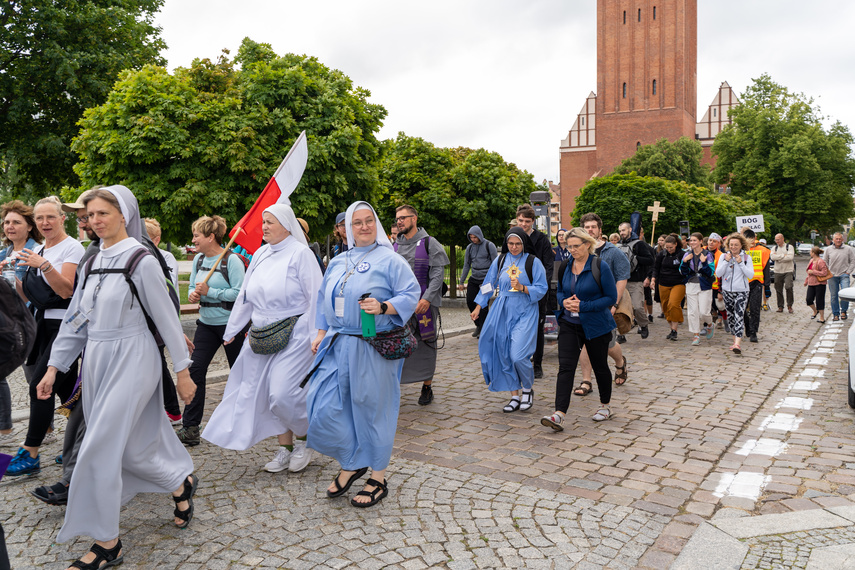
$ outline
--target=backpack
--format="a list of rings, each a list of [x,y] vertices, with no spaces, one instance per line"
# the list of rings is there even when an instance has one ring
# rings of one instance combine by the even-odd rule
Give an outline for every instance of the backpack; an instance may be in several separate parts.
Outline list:
[[[14,288],[4,279],[0,279],[0,377],[4,378],[9,375],[25,361],[32,348],[36,335],[36,324],[32,315]]]
[[[636,239],[626,243],[620,240],[615,246],[623,252],[627,257],[630,263],[630,267],[631,273],[635,271],[638,265],[638,262],[634,250],[635,245],[642,240]]]
[[[591,268],[592,276],[602,292],[601,277],[601,263],[602,261],[600,257],[596,255],[592,255],[593,258]],[[568,263],[567,259],[560,263],[558,272],[559,276],[559,283],[563,283],[563,279]]]
[[[80,290],[84,290],[90,274],[122,274],[131,291],[132,295],[140,305],[148,327],[159,347],[165,344],[154,323],[141,301],[136,287],[131,278],[140,261],[147,255],[152,255],[159,260],[164,277],[166,281],[169,297],[176,311],[176,315],[180,315],[180,303],[177,290],[170,277],[168,268],[163,257],[159,254],[152,253],[145,243],[141,243],[146,249],[136,249],[132,254],[125,267],[113,268],[103,268],[93,269],[94,261],[98,256],[94,255],[87,260],[84,270],[84,275]],[[150,242],[153,248],[155,245]]]
[[[246,266],[246,258],[228,249],[220,260],[218,268],[219,273],[222,275],[228,285],[230,286],[228,267],[228,258],[232,255],[237,255]],[[230,310],[234,307],[234,302],[221,301],[219,302],[199,302],[200,307],[219,308]],[[206,272],[210,271],[211,267],[203,267],[203,263],[205,259],[204,254],[199,253],[196,259],[195,266],[197,277],[202,271]]]

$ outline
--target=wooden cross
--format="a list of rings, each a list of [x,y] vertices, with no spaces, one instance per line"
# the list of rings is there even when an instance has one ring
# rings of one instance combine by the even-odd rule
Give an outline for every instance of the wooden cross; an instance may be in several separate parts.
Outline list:
[[[660,201],[654,201],[654,205],[646,207],[648,211],[652,212],[652,231],[649,240],[651,244],[655,242],[656,239],[655,234],[655,225],[657,220],[660,213],[664,213],[665,209],[664,207],[660,207]]]

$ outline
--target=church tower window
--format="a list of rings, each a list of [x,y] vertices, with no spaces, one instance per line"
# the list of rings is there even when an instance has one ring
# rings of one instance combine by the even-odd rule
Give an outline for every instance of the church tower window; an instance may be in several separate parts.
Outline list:
[[[652,82],[652,94],[655,95],[657,94],[657,81],[654,79]]]
[[[656,6],[653,6],[653,20],[656,20]]]
[[[623,11],[623,24],[626,24],[626,11]]]
[[[626,98],[627,90],[627,85],[624,81],[622,88],[622,94],[623,98]]]
[[[641,144],[639,140],[636,145],[636,150],[639,150],[641,146]]]
[[[641,10],[639,7],[638,12],[638,22],[641,22]]]

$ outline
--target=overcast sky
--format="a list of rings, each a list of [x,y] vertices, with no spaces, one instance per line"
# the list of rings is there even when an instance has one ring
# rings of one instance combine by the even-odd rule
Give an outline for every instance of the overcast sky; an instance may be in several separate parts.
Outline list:
[[[437,0],[417,3],[398,0],[315,0],[311,2],[244,0],[167,0],[156,21],[169,48],[165,53],[170,68],[189,65],[195,57],[215,59],[224,47],[234,55],[244,37],[271,44],[277,53],[308,54],[348,75],[356,84],[371,91],[371,101],[383,105],[389,112],[379,138],[394,138],[400,130],[440,146],[482,148],[500,153],[507,160],[532,173],[537,181],[559,179],[559,148],[589,92],[596,91],[596,0]],[[753,79],[766,71],[779,83],[816,99],[824,114],[855,129],[855,51],[852,38],[855,21],[855,3],[850,0],[698,0],[698,118],[702,117],[722,81],[728,81],[739,95]]]

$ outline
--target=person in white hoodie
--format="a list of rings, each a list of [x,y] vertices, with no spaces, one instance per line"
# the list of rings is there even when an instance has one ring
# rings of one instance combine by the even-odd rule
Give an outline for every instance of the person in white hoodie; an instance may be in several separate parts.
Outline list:
[[[729,328],[734,338],[734,342],[730,349],[736,354],[741,354],[740,346],[744,328],[744,314],[749,292],[749,280],[754,274],[754,268],[750,257],[745,252],[748,247],[745,237],[738,233],[733,233],[725,239],[726,253],[721,255],[715,269],[715,274],[719,279],[720,287],[725,303]]]

